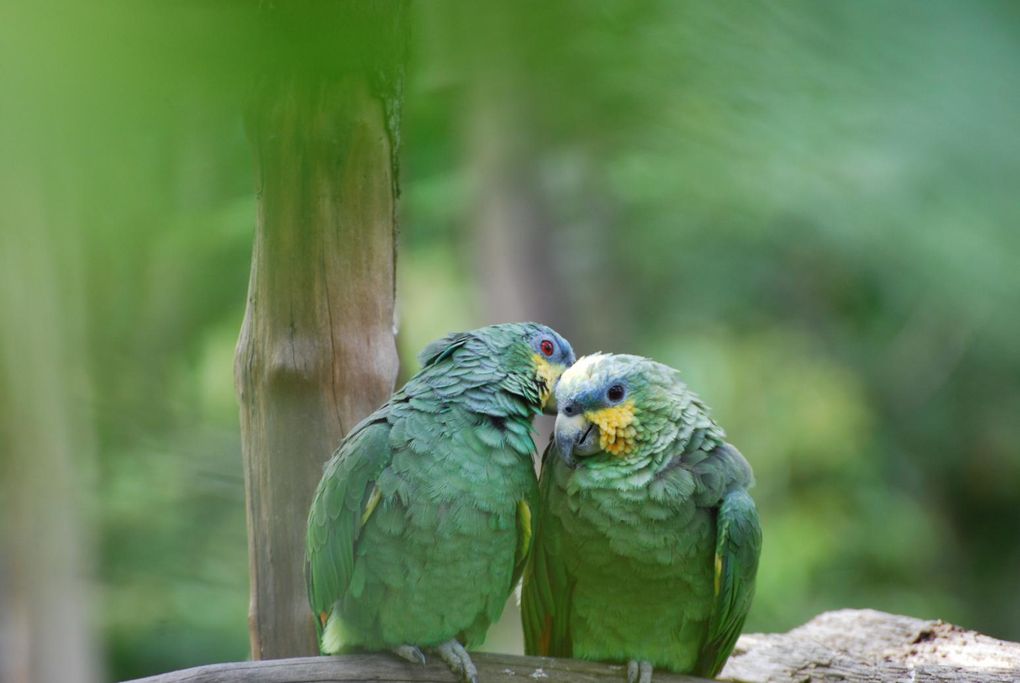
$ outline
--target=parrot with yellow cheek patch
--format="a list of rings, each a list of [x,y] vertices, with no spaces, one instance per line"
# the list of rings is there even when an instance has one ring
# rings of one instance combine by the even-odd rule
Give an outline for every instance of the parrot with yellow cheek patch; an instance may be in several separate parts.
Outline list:
[[[379,409],[351,430],[327,464],[311,506],[307,530],[307,580],[309,597],[322,651],[327,654],[357,650],[389,650],[413,662],[425,663],[424,651],[433,650],[464,682],[475,682],[478,674],[466,649],[480,645],[490,624],[498,619],[520,576],[530,546],[532,511],[537,508],[537,484],[533,463],[532,418],[544,409],[555,413],[552,391],[562,371],[575,360],[570,344],[550,328],[532,323],[511,323],[452,334],[427,346],[420,357],[423,367]]]
[[[750,465],[728,442],[700,399],[688,389],[675,369],[645,358],[629,355],[594,354],[581,359],[562,375],[556,391],[558,410],[554,437],[544,456],[540,485],[541,512],[536,523],[534,546],[523,577],[522,612],[527,654],[627,663],[629,683],[649,683],[654,667],[711,678],[719,673],[733,648],[751,604],[762,539],[756,506],[746,490],[754,483]]]

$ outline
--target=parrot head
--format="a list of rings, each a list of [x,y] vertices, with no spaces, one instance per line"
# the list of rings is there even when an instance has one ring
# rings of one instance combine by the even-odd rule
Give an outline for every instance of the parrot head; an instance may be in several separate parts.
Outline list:
[[[519,338],[520,342],[516,342],[509,352],[515,355],[521,352],[521,341],[526,346],[525,351],[533,378],[539,389],[541,405],[544,412],[556,415],[555,388],[564,371],[574,363],[576,358],[572,348],[567,340],[547,326],[535,323],[521,323],[522,333]]]
[[[577,359],[568,341],[550,327],[531,322],[491,325],[467,332],[453,333],[428,345],[418,357],[424,366],[433,365],[447,358],[453,358],[462,347],[474,355],[491,359],[507,372],[507,381],[516,386],[526,385],[537,407],[550,414],[556,414],[554,389],[562,374]]]
[[[560,456],[570,468],[576,467],[580,459],[602,453],[609,462],[638,455],[651,444],[658,441],[665,427],[669,425],[677,402],[674,398],[676,387],[682,385],[674,369],[640,356],[598,353],[583,357],[562,374],[556,390],[557,415],[555,427],[555,440]]]

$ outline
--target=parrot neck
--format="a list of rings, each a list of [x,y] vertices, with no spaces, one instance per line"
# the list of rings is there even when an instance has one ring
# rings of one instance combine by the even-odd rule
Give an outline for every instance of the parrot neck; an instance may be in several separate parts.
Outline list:
[[[586,458],[570,477],[570,489],[608,488],[626,490],[643,488],[659,475],[685,461],[688,455],[696,451],[710,450],[724,441],[724,433],[713,421],[682,424],[663,421],[654,428],[647,428],[640,446],[634,453],[622,457],[606,453],[602,453]]]

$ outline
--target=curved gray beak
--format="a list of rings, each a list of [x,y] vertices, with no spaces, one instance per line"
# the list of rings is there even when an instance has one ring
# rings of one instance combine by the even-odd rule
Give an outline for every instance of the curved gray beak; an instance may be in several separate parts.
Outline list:
[[[554,434],[557,448],[560,456],[566,465],[572,469],[578,465],[578,457],[586,457],[599,451],[599,428],[589,421],[581,414],[570,416],[561,413],[557,415]]]

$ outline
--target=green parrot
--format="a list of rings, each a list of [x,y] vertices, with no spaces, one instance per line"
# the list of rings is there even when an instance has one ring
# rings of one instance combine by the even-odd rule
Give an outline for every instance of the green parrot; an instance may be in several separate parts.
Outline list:
[[[594,354],[582,358],[563,374],[555,392],[558,409],[554,438],[544,456],[534,546],[525,571],[522,596],[522,614],[527,654],[626,662],[629,683],[649,683],[655,665],[679,673],[713,677],[720,671],[733,648],[751,604],[762,535],[755,504],[747,492],[754,479],[746,458],[724,440],[724,431],[710,418],[706,406],[685,386],[676,370],[648,359],[629,355]]]
[[[480,645],[491,623],[497,620],[522,571],[531,540],[531,515],[538,502],[531,419],[544,409],[554,412],[553,389],[564,369],[576,360],[569,343],[552,329],[533,323],[495,325],[464,333],[454,333],[427,346],[419,357],[423,367],[379,409],[352,429],[327,464],[311,505],[307,533],[307,586],[323,654],[355,650],[391,650],[408,661],[425,663],[424,648],[433,649],[464,681],[477,681],[477,672],[465,648]]]

